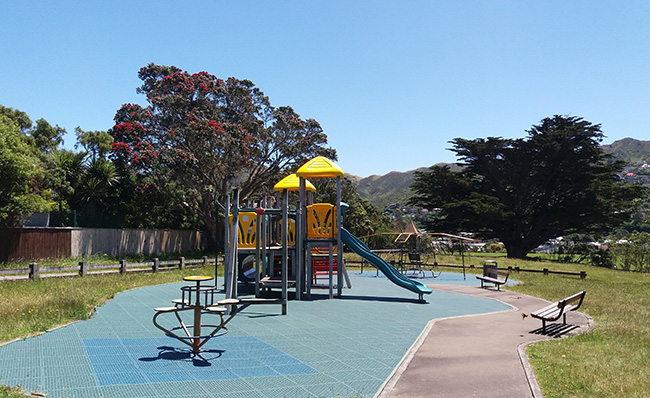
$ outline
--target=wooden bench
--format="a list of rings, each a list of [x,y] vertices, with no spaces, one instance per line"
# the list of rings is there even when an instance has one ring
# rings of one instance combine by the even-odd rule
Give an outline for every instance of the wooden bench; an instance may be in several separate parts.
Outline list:
[[[546,322],[553,322],[557,320],[562,316],[563,318],[563,324],[566,325],[566,313],[570,311],[575,311],[582,305],[586,291],[582,291],[550,305],[541,309],[531,313],[532,317],[542,320],[542,331],[546,332]]]
[[[496,265],[488,264],[483,265],[483,275],[481,276],[478,275],[475,277],[481,281],[481,288],[485,287],[483,283],[491,283],[498,288],[496,290],[500,290],[500,286],[505,284],[507,282],[509,275],[508,271],[498,269]],[[506,278],[504,279],[499,279],[499,276]]]

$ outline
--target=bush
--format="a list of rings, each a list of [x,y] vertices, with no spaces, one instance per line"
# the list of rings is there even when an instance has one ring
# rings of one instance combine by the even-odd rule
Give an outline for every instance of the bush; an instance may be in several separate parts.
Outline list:
[[[593,252],[590,256],[590,263],[595,266],[607,268],[614,268],[614,256],[612,253],[612,251],[606,248],[602,249],[599,248]]]
[[[618,267],[624,270],[629,270],[646,272],[650,271],[650,234],[648,233],[643,232],[633,234],[625,241],[617,244],[613,247],[612,251],[615,258],[615,262]]]
[[[486,252],[491,253],[501,253],[505,251],[505,249],[503,245],[495,242],[491,242],[486,248]]]

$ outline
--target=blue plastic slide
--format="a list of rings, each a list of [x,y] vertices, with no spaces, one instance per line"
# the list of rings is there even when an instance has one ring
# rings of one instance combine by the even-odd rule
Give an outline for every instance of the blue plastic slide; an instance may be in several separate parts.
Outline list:
[[[343,227],[341,237],[343,242],[351,249],[388,277],[392,282],[401,287],[409,290],[418,294],[420,299],[422,300],[423,294],[431,294],[432,290],[421,283],[404,276],[396,269],[377,255],[372,252],[363,242],[344,228]]]

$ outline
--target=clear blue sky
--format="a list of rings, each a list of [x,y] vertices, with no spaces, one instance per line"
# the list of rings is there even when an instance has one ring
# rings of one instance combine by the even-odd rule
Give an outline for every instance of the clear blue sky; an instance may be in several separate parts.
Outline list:
[[[302,117],[319,121],[339,155],[338,164],[347,172],[361,176],[406,170],[456,160],[448,142],[455,137],[471,138],[492,136],[523,137],[532,125],[554,114],[579,116],[602,125],[606,144],[625,137],[650,140],[650,1],[438,1],[432,0],[410,1],[313,1],[28,1],[8,0],[0,3],[0,104],[25,111],[33,120],[43,118],[68,130],[65,147],[73,147],[75,126],[88,130],[105,130],[112,127],[115,111],[125,102],[145,104],[144,96],[135,94],[140,82],[136,71],[150,62],[178,67],[192,73],[204,70],[221,78],[234,77],[250,79],[269,96],[273,106],[291,105]]]

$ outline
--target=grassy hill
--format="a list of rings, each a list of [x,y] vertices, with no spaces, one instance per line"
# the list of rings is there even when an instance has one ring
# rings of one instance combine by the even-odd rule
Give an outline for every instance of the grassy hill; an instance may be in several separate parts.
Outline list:
[[[362,198],[369,201],[381,209],[387,208],[390,204],[397,203],[403,204],[408,200],[411,195],[410,185],[414,182],[415,171],[422,171],[427,169],[423,167],[419,169],[403,172],[393,171],[383,176],[374,175],[361,179],[357,184],[357,191]]]
[[[608,145],[602,145],[605,152],[613,155],[616,160],[622,160],[629,163],[633,163],[643,161],[650,161],[650,141],[645,141],[628,138],[624,138],[624,139],[616,141]]]
[[[412,194],[410,186],[414,181],[416,171],[426,171],[429,167],[423,167],[417,169],[404,172],[393,171],[385,175],[372,175],[368,177],[359,179],[356,185],[356,190],[363,199],[367,200],[382,210],[386,209],[390,205],[396,203],[403,205],[406,203]],[[458,166],[454,164],[446,164],[454,170],[458,170]],[[442,162],[436,165],[443,165]]]

